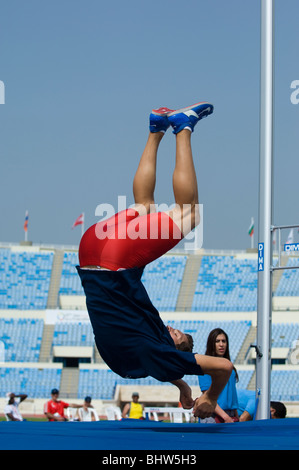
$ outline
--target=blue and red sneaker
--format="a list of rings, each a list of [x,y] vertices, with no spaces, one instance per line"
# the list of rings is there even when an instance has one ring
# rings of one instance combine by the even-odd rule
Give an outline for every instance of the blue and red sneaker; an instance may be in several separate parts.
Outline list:
[[[194,128],[198,121],[205,117],[213,113],[214,107],[212,104],[205,102],[201,102],[191,106],[177,110],[171,111],[167,114],[167,118],[169,122],[173,129],[173,133],[176,134],[184,129],[188,129],[193,133]]]
[[[168,121],[167,117],[169,113],[173,112],[174,111],[166,107],[160,107],[162,108],[152,110],[151,114],[150,115],[150,124],[149,128],[151,133],[161,132],[165,133],[168,128],[170,127],[170,123]]]

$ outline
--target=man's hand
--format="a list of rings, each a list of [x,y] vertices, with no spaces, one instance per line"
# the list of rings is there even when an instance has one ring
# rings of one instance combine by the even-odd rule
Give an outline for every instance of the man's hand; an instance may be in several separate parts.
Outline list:
[[[180,403],[181,403],[183,408],[185,409],[189,409],[193,408],[195,402],[192,397],[192,392],[190,387],[188,385],[187,387],[189,388],[185,388],[181,390],[180,395]]]
[[[200,397],[195,400],[195,403],[193,411],[194,416],[203,419],[211,416],[214,412],[217,405],[217,400],[212,400],[207,393],[203,393]]]
[[[66,418],[62,416],[54,416],[55,421],[66,421]]]
[[[184,381],[181,379],[172,382],[171,383],[175,385],[179,388],[180,392],[180,397],[179,401],[180,401],[183,408],[185,409],[189,409],[193,408],[195,402],[192,397],[192,391],[188,384]]]

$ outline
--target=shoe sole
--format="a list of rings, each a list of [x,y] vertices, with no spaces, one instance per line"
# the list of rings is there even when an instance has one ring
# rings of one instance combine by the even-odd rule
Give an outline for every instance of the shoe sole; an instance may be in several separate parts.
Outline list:
[[[193,110],[198,106],[203,105],[209,105],[213,110],[213,105],[210,104],[212,103],[204,102],[199,102],[199,103],[192,105],[188,107],[184,108],[169,112],[167,115],[167,117],[182,113],[184,113],[188,111]],[[204,109],[201,111],[205,111],[208,109]]]
[[[169,113],[173,112],[175,110],[172,110],[166,107],[160,107],[162,108],[152,110],[152,114],[157,115],[163,117],[165,117],[169,115]]]

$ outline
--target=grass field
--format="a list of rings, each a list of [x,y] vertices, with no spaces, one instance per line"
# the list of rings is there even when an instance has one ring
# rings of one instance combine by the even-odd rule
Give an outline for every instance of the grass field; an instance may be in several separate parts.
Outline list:
[[[34,421],[39,422],[46,421],[44,422],[49,421],[46,418],[42,417],[28,416],[30,417],[25,416],[27,417],[24,417],[24,420],[28,421],[32,421],[32,422]],[[0,422],[2,421],[6,421],[6,418],[4,416],[0,416]]]

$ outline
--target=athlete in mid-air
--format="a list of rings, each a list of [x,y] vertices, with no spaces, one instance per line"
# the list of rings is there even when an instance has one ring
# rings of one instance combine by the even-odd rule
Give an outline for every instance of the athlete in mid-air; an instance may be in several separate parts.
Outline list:
[[[214,412],[218,397],[229,379],[233,366],[229,360],[222,358],[205,356],[192,352],[193,342],[191,337],[178,330],[165,326],[158,312],[151,302],[142,282],[141,277],[145,266],[170,250],[192,230],[199,224],[197,179],[193,161],[191,142],[191,135],[198,121],[212,113],[214,108],[210,103],[202,102],[176,111],[164,107],[152,111],[150,115],[149,136],[133,181],[134,206],[92,226],[85,232],[80,242],[78,271],[86,297],[86,303],[99,353],[110,368],[121,377],[136,378],[151,376],[160,381],[174,383],[180,390],[180,401],[184,408],[193,408],[194,415],[203,418],[208,417]],[[158,147],[166,131],[171,126],[176,139],[176,160],[173,176],[174,208],[165,212],[155,212],[154,194],[156,179],[156,167]],[[183,379],[183,375],[202,375],[209,374],[212,378],[211,386],[205,394],[194,400],[189,386]]]

